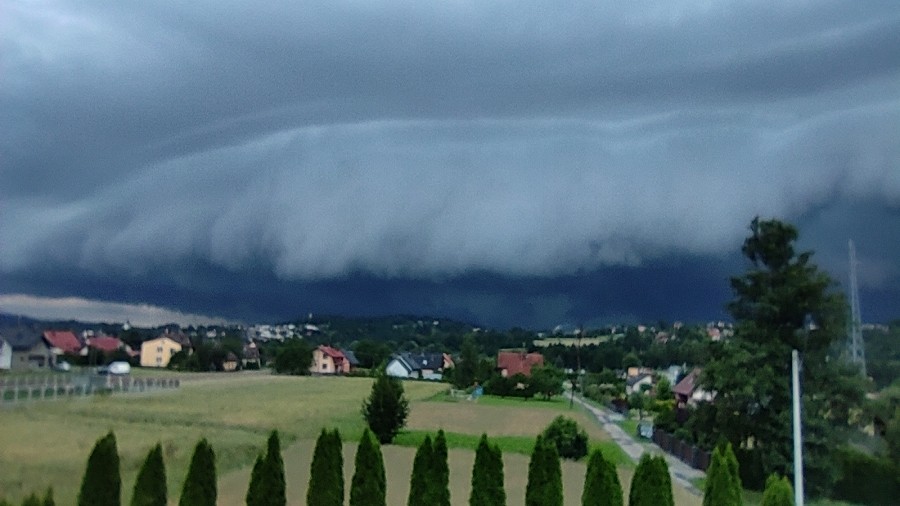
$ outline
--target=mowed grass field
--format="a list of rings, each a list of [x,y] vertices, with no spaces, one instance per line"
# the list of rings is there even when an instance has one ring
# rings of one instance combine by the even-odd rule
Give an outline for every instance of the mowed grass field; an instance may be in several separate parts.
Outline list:
[[[357,441],[364,428],[359,406],[372,387],[369,378],[283,377],[257,373],[187,375],[178,390],[85,399],[42,402],[0,410],[0,496],[16,502],[32,491],[41,491],[52,484],[59,504],[74,504],[87,457],[95,441],[111,429],[116,433],[122,465],[123,503],[128,504],[137,471],[148,450],[159,441],[163,446],[171,503],[175,505],[194,445],[205,436],[216,450],[220,505],[243,505],[252,463],[273,428],[281,432],[287,479],[288,505],[305,504],[313,442],[322,427],[337,427],[344,437],[346,488],[348,493]],[[533,440],[554,417],[562,413],[575,418],[588,432],[592,443],[621,464],[620,476],[627,491],[633,469],[602,430],[579,408],[569,410],[567,402],[520,401],[484,398],[476,402],[443,402],[446,385],[426,382],[405,382],[405,391],[412,404],[407,430],[395,444],[383,448],[388,479],[388,505],[405,505],[415,445],[427,434],[442,428],[448,433],[453,505],[467,505],[475,445],[482,431],[503,447],[507,493],[510,505],[523,504],[529,455]],[[579,505],[585,470],[584,462],[563,462],[566,505]],[[676,487],[676,505],[700,505],[700,499]]]

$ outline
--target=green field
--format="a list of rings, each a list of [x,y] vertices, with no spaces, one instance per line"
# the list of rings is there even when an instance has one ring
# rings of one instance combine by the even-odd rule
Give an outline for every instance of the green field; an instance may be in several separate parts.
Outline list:
[[[87,457],[95,441],[111,429],[117,436],[122,465],[124,505],[129,500],[138,469],[147,451],[159,441],[163,445],[171,503],[175,504],[194,444],[202,437],[207,437],[216,452],[221,505],[242,504],[249,476],[249,468],[273,427],[282,434],[290,504],[304,504],[312,443],[322,427],[337,427],[345,439],[345,470],[350,478],[355,443],[365,426],[358,411],[372,384],[368,378],[284,377],[258,373],[182,375],[182,387],[175,390],[53,401],[41,401],[0,410],[0,449],[0,496],[17,503],[31,491],[42,491],[52,484],[59,504],[74,504]],[[427,434],[442,428],[448,433],[453,504],[466,504],[474,447],[482,431],[503,447],[509,505],[523,501],[528,457],[535,436],[560,412],[572,416],[588,430],[592,444],[622,466],[619,473],[626,487],[634,468],[598,426],[577,408],[570,410],[567,403],[483,398],[478,401],[442,402],[447,385],[428,382],[405,382],[405,390],[412,403],[408,430],[399,436],[397,444],[384,448],[389,480],[389,504],[404,504],[415,445]],[[584,462],[563,462],[566,504],[579,504],[584,472]],[[699,499],[678,488],[675,495],[678,505],[699,505]]]

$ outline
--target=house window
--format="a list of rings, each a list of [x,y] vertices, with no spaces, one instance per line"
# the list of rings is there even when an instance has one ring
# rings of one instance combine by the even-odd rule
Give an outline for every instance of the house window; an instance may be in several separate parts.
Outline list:
[[[157,365],[160,365],[161,363],[161,357],[156,357],[156,361]]]
[[[163,350],[164,349],[160,346],[158,347],[157,348],[157,353],[161,353]]]
[[[322,365],[322,369],[324,370],[327,369],[327,363],[323,363]]]

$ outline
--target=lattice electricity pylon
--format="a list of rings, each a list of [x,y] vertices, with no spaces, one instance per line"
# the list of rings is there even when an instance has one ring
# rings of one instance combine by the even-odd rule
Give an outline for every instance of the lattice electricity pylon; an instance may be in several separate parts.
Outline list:
[[[849,244],[850,270],[851,312],[851,316],[848,335],[848,352],[850,360],[854,363],[858,364],[863,375],[866,376],[866,366],[864,344],[861,326],[861,318],[859,298],[857,278],[857,263],[854,243],[850,239]]]

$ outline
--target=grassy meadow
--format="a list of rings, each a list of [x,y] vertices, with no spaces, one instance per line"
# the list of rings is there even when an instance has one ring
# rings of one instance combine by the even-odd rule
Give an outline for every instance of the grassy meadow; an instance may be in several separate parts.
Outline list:
[[[216,452],[220,505],[243,505],[253,459],[263,448],[269,431],[275,428],[281,433],[286,468],[289,505],[304,505],[314,440],[322,427],[338,427],[345,441],[345,468],[348,492],[356,445],[364,427],[359,405],[371,390],[370,378],[285,377],[259,373],[183,375],[180,389],[147,393],[38,402],[0,409],[0,495],[16,503],[33,490],[41,492],[52,484],[58,504],[74,504],[86,460],[95,441],[110,430],[115,431],[121,459],[124,505],[129,501],[137,471],[148,450],[159,441],[163,446],[171,504],[175,505],[194,445],[202,436],[208,439]],[[568,402],[482,398],[478,402],[446,400],[446,384],[407,381],[404,388],[412,406],[407,429],[394,444],[383,448],[389,482],[388,504],[405,504],[415,446],[428,434],[443,428],[448,436],[453,505],[467,504],[475,446],[483,431],[504,450],[506,485],[510,505],[523,503],[528,461],[535,436],[561,412],[577,420],[588,432],[592,444],[620,465],[619,472],[627,491],[634,465],[580,407],[569,408]],[[563,462],[566,505],[580,504],[585,462]],[[690,506],[700,504],[700,499],[676,487],[676,504]]]

